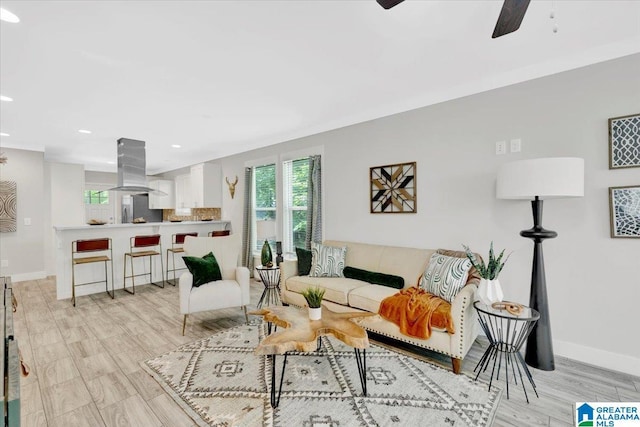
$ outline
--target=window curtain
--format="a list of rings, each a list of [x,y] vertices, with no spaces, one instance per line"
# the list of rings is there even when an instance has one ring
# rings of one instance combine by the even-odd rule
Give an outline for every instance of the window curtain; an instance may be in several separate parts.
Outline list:
[[[311,242],[322,242],[322,211],[321,168],[321,155],[309,156],[308,194],[307,195],[307,220],[305,245],[308,250],[311,248]]]
[[[253,197],[253,168],[247,167],[245,170],[244,203],[243,229],[242,252],[242,265],[247,267],[250,272],[250,276],[253,277],[254,266],[252,237]]]

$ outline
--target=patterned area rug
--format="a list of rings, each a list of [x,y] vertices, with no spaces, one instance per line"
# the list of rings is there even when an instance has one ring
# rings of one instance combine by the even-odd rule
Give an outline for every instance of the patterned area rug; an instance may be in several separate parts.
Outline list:
[[[363,397],[353,349],[332,338],[323,337],[322,351],[311,353],[292,353],[288,358],[279,408],[272,409],[270,405],[271,358],[254,355],[254,349],[265,334],[265,328],[263,324],[240,326],[216,334],[208,338],[184,345],[173,351],[142,363],[143,367],[200,426],[344,427],[349,426],[491,426],[502,391],[493,387],[490,393],[485,382],[476,382],[464,375],[457,375],[428,363],[373,345],[366,352],[368,397]],[[279,377],[283,357],[277,357],[276,373]]]

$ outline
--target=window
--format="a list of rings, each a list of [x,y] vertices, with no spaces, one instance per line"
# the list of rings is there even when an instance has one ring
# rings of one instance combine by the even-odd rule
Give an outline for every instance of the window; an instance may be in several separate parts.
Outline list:
[[[84,200],[86,205],[93,204],[109,204],[109,191],[91,190],[84,190]]]
[[[309,158],[287,161],[283,162],[283,199],[284,205],[283,214],[283,248],[284,252],[294,252],[296,247],[304,248],[305,246],[307,219],[307,197],[309,170]]]
[[[254,178],[254,221],[269,220],[276,220],[276,164],[267,165],[255,167],[253,176]],[[257,237],[257,227],[254,226],[255,245],[254,250],[259,252],[263,245],[264,241]],[[275,254],[275,234],[269,241],[273,251]]]

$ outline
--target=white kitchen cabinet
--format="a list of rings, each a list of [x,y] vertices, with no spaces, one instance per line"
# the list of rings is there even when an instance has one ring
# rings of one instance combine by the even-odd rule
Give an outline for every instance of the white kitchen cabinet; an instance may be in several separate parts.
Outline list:
[[[191,189],[191,176],[189,173],[184,175],[180,175],[175,177],[175,208],[178,209],[187,208],[191,208],[193,203],[193,199]]]
[[[162,195],[151,192],[149,195],[149,209],[171,209],[175,208],[174,186],[175,187],[174,181],[170,180],[153,180],[149,182],[149,187],[156,190],[166,193],[166,195]]]
[[[205,163],[192,166],[190,172],[192,205],[188,207],[197,208],[220,208],[222,205],[222,175],[220,165]]]

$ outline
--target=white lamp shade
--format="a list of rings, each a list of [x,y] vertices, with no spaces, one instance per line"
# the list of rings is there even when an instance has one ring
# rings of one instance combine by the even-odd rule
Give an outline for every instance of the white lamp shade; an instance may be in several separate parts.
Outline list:
[[[256,220],[257,227],[256,231],[258,239],[268,239],[276,236],[276,226],[275,221],[271,220]]]
[[[502,165],[497,176],[497,199],[532,199],[537,196],[541,199],[572,197],[582,197],[584,193],[584,159],[563,157],[561,158],[544,158],[516,161]]]

